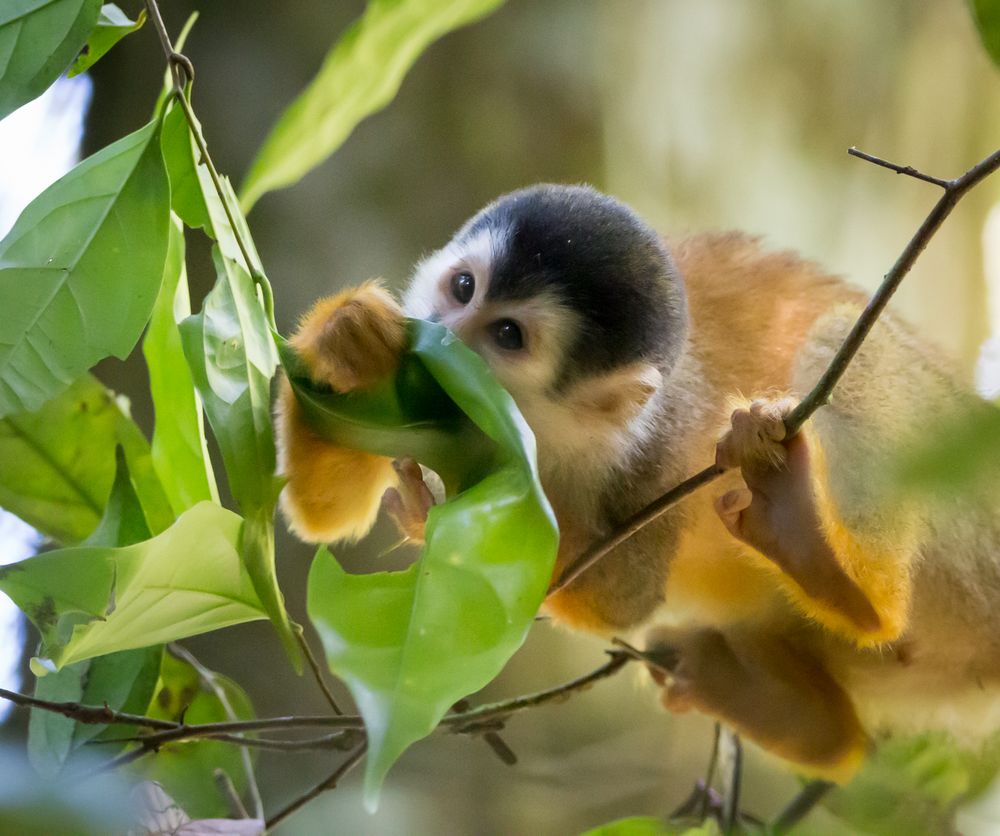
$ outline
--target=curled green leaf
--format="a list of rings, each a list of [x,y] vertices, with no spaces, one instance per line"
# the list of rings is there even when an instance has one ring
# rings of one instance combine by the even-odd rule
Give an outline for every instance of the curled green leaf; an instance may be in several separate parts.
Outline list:
[[[414,456],[443,476],[449,500],[430,510],[425,531],[426,544],[419,560],[406,571],[348,575],[324,548],[317,554],[308,580],[308,611],[324,645],[330,669],[346,681],[364,717],[369,740],[366,780],[366,803],[373,806],[386,771],[409,745],[430,733],[455,702],[490,682],[522,643],[550,582],[558,541],[556,521],[538,480],[534,437],[510,397],[493,378],[484,362],[441,326],[411,320],[411,346],[395,379],[376,391],[343,396],[314,387],[287,343],[279,346],[290,382],[314,429],[339,444],[391,456]]]

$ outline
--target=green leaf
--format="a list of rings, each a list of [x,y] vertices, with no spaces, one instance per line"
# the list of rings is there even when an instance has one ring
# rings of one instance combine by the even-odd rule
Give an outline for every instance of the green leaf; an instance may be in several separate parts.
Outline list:
[[[219,182],[223,197],[217,191],[207,164],[203,161],[183,110],[175,102],[164,119],[162,146],[172,188],[172,206],[188,227],[204,229],[205,233],[217,241],[223,255],[239,264],[251,273],[262,276],[263,268],[251,237],[247,223],[228,178],[220,175]],[[249,267],[237,239],[237,230],[248,249]],[[200,124],[196,122],[196,129],[204,142]]]
[[[125,359],[137,341],[149,317],[161,281],[168,240],[169,188],[159,145],[159,125],[155,121],[84,160],[30,203],[0,246],[0,368],[0,416],[36,408],[65,389],[87,369],[110,354]]]
[[[950,823],[957,803],[984,789],[1000,765],[1000,746],[996,737],[978,752],[963,751],[946,733],[932,733],[916,737],[885,740],[850,784],[836,789],[824,803],[835,815],[856,829],[873,833],[904,833],[916,836],[928,836],[951,831]]]
[[[158,676],[162,646],[124,651],[73,664],[37,680],[35,696],[52,701],[75,701],[90,705],[105,705],[114,710],[143,713],[148,705]],[[28,753],[33,766],[42,776],[53,777],[59,773],[74,750],[103,732],[108,726],[93,724],[81,724],[66,716],[32,708],[29,724]],[[138,497],[132,484],[123,450],[120,446],[116,451],[116,473],[114,485],[101,522],[85,543],[89,546],[128,546],[149,539],[151,535]],[[121,736],[138,733],[136,729],[123,730],[119,727],[114,732]],[[105,747],[105,757],[115,754]]]
[[[236,551],[242,525],[239,516],[206,501],[185,512],[169,529],[152,539],[124,548],[78,547],[46,553],[0,569],[0,590],[9,595],[41,632],[44,653],[50,658],[33,663],[35,674],[86,659],[126,649],[149,646],[265,617],[264,611]]]
[[[911,491],[936,492],[944,496],[953,496],[955,491],[968,490],[989,485],[1000,468],[1000,410],[988,403],[977,403],[966,411],[949,417],[927,427],[923,446],[903,450],[898,454],[896,480],[901,486]]]
[[[143,345],[143,350],[149,371],[151,393],[156,417],[151,449],[154,464],[174,510],[178,514],[200,501],[219,501],[215,479],[206,444],[201,402],[196,392],[183,351],[178,323],[191,313],[184,254],[183,228],[177,216],[172,216],[168,251],[162,283]]]
[[[102,6],[96,25],[67,74],[70,78],[87,70],[109,51],[117,43],[126,36],[142,27],[146,19],[146,11],[142,9],[134,22],[115,4],[109,3]]]
[[[236,261],[223,255],[217,247],[212,250],[219,280],[205,299],[202,312],[185,320],[180,327],[185,354],[223,458],[230,488],[246,520],[239,548],[255,589],[295,665],[300,664],[299,652],[275,574],[273,519],[280,484],[275,476],[276,456],[270,412],[270,382],[277,368],[277,354],[270,334],[269,325],[250,276]]]
[[[259,151],[241,188],[241,204],[246,212],[266,192],[293,184],[337,149],[364,118],[386,106],[395,96],[407,71],[429,45],[449,32],[484,16],[500,6],[504,0],[370,0],[362,17],[349,28],[327,55],[315,79],[284,112]]]
[[[331,670],[346,681],[365,719],[369,742],[365,798],[371,807],[388,768],[410,744],[430,733],[455,702],[491,681],[523,641],[544,596],[552,572],[558,540],[555,518],[538,482],[534,438],[510,397],[493,379],[485,363],[440,325],[411,321],[411,347],[394,381],[375,392],[344,396],[315,389],[286,343],[281,346],[286,371],[302,407],[317,431],[342,444],[393,456],[414,455],[443,476],[449,500],[431,510],[427,520],[425,546],[419,561],[405,571],[347,575],[324,548],[317,554],[308,581],[308,612],[321,637]]]
[[[37,680],[35,697],[52,701],[74,701],[89,705],[107,705],[111,710],[143,714],[149,705],[158,677],[162,647],[158,646],[123,651],[72,664]],[[70,718],[48,711],[32,710],[29,723],[28,752],[32,764],[41,775],[48,778],[55,777],[63,768],[68,759],[86,743],[96,737],[116,738],[136,734],[138,730],[130,726],[110,726],[77,723]],[[101,752],[105,758],[115,755],[117,748],[102,744]]]
[[[229,808],[214,779],[215,769],[223,769],[241,793],[246,787],[247,781],[239,747],[206,739],[165,746],[153,757],[137,762],[130,770],[139,776],[162,784],[170,795],[178,799],[179,805],[194,818],[229,815]],[[231,679],[216,673],[214,679],[225,695],[234,716],[230,715],[213,689],[208,686],[190,664],[173,656],[169,652],[164,654],[156,693],[150,703],[149,716],[160,719],[198,724],[240,719],[251,719],[255,716],[251,702],[243,689]]]
[[[63,393],[34,412],[8,416],[0,421],[0,505],[59,542],[70,544],[82,542],[94,529],[101,517],[115,477],[115,447],[123,446],[136,494],[140,497],[149,530],[158,534],[174,521],[170,507],[153,470],[148,443],[115,396],[91,375],[85,375]]]
[[[85,43],[98,18],[101,0],[5,0],[0,9],[0,120],[45,91],[71,63]]]
[[[996,0],[970,0],[970,10],[986,51],[996,65],[1000,66],[1000,2]]]

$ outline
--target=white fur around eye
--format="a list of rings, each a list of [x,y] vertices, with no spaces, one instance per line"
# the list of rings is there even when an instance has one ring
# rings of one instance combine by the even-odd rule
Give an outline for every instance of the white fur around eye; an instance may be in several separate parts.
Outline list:
[[[450,280],[455,271],[468,270],[474,276],[476,284],[473,302],[482,300],[488,288],[493,266],[507,245],[509,234],[508,230],[487,227],[471,238],[459,241],[453,240],[443,248],[426,257],[416,265],[412,279],[403,297],[403,307],[407,315],[418,318],[427,318],[456,302],[451,296]]]

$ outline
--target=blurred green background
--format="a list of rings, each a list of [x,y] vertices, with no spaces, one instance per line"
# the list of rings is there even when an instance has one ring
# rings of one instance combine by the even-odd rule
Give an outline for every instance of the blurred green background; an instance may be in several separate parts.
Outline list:
[[[795,249],[870,290],[893,262],[937,196],[937,189],[846,156],[851,145],[940,176],[955,176],[1000,145],[1000,77],[983,53],[963,0],[509,0],[496,14],[437,43],[416,63],[392,105],[363,123],[336,155],[297,186],[262,198],[248,219],[274,289],[279,326],[287,333],[314,298],[377,275],[400,288],[420,255],[443,244],[464,219],[501,193],[536,181],[589,182],[631,204],[656,227],[671,235],[709,228],[739,228],[762,235],[770,247]],[[438,735],[413,747],[390,774],[377,816],[362,812],[358,774],[290,819],[279,834],[573,834],[626,814],[666,815],[687,794],[707,762],[712,724],[698,717],[670,718],[657,708],[656,694],[636,669],[560,705],[518,715],[503,735],[521,761],[506,768],[480,740]],[[185,50],[198,69],[193,101],[219,169],[238,182],[277,115],[315,73],[328,47],[365,5],[359,0],[278,4],[256,0],[164,3],[167,26],[175,34],[195,7],[202,13]],[[985,263],[999,260],[1000,241],[986,235],[988,213],[1000,196],[1000,181],[992,180],[971,195],[933,242],[900,292],[896,307],[957,358],[972,377],[983,341],[1000,329],[1000,264],[992,267],[998,290],[991,296]],[[323,712],[325,705],[312,680],[292,675],[272,629],[258,623],[186,642],[202,661],[243,683],[261,715]],[[87,154],[137,127],[146,119],[162,77],[162,57],[150,27],[119,44],[93,71],[95,87],[85,143]],[[555,684],[601,664],[603,643],[539,622],[525,648],[480,699],[499,699]],[[276,808],[331,771],[339,755],[262,754],[258,773],[269,809]],[[745,807],[763,817],[775,813],[794,793],[798,783],[776,762],[748,746]],[[313,550],[279,533],[279,572],[293,617],[304,622],[304,582]],[[151,422],[143,363],[108,361],[97,370],[107,384],[130,395],[135,416],[147,429]],[[335,551],[353,569],[371,566],[395,539],[383,526],[364,544]],[[205,243],[190,235],[192,297],[199,299],[214,280]]]

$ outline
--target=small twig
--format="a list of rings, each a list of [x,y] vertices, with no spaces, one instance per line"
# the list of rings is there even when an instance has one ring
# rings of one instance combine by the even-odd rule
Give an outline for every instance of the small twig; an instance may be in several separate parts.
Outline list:
[[[367,750],[367,741],[359,745],[349,757],[329,776],[311,789],[304,793],[266,821],[265,829],[269,830],[323,792],[335,788],[341,779],[345,776],[360,762]]]
[[[718,763],[721,745],[721,725],[717,720],[714,724],[714,734],[710,757],[704,780],[706,788],[706,790],[700,810],[702,821],[708,815],[708,811],[710,799],[710,791],[714,782]]]
[[[911,166],[902,166],[862,151],[853,146],[848,149],[848,154],[891,170],[898,174],[905,175],[926,182],[931,183],[945,189],[949,188],[951,181],[925,174]]]
[[[322,670],[306,640],[302,626],[297,624],[293,626],[294,634],[318,685],[335,714],[344,715],[337,703],[324,678]]]
[[[516,765],[518,759],[514,752],[498,733],[498,731],[492,730],[485,732],[482,736],[483,740],[504,764],[510,766]],[[471,709],[471,705],[468,700],[464,699],[457,702],[453,707],[453,711],[459,713],[466,713]]]
[[[563,701],[574,693],[587,689],[596,682],[616,674],[630,660],[626,654],[609,650],[610,659],[604,664],[588,674],[547,690],[501,702],[482,706],[464,713],[446,715],[442,720],[440,725],[454,732],[474,731],[484,723],[506,719],[514,713],[548,703]]]
[[[0,688],[0,697],[20,706],[34,708],[63,715],[83,724],[113,725],[111,724],[132,725],[154,729],[169,730],[177,728],[180,724],[174,722],[111,710],[107,705],[100,707],[90,706],[75,702],[57,702],[46,700]]]
[[[741,741],[737,733],[728,728],[723,728],[720,735],[720,750],[723,750],[723,759],[728,768],[724,774],[722,791],[723,805],[721,826],[725,836],[729,836],[736,832],[737,824],[741,817],[740,812],[743,766],[743,754]]]
[[[944,193],[928,214],[878,288],[816,386],[785,419],[787,436],[794,435],[814,412],[829,401],[832,392],[902,280],[955,206],[965,194],[1000,167],[1000,150],[996,151],[954,180],[946,180],[926,175],[908,166],[899,166],[851,148],[852,155],[941,187]],[[725,471],[717,465],[713,464],[668,491],[636,513],[608,535],[593,544],[564,570],[549,591],[550,596],[561,590],[619,545],[655,520],[695,490],[713,481]]]
[[[357,745],[358,735],[362,733],[358,728],[343,731],[314,737],[292,740],[256,737],[247,737],[242,734],[219,733],[205,734],[192,734],[191,738],[209,739],[248,748],[272,751],[304,751],[321,750],[346,751]],[[141,743],[149,741],[150,735],[136,735],[136,736],[89,740],[86,745],[93,747],[125,743]],[[175,742],[186,738],[178,738],[169,742]]]
[[[231,817],[237,819],[246,819],[250,817],[230,776],[222,768],[218,768],[213,771],[213,777],[217,787],[225,799],[230,809]]]
[[[175,657],[187,663],[196,671],[202,683],[213,692],[221,705],[226,715],[232,722],[239,719],[230,701],[215,672],[202,665],[192,654],[179,644],[171,643],[166,646],[168,651]],[[240,750],[241,763],[247,779],[247,784],[254,810],[254,818],[263,818],[263,804],[249,750],[245,747]]]
[[[779,815],[770,826],[769,831],[776,836],[783,836],[787,833],[809,813],[835,785],[829,782],[816,780],[808,783]]]

